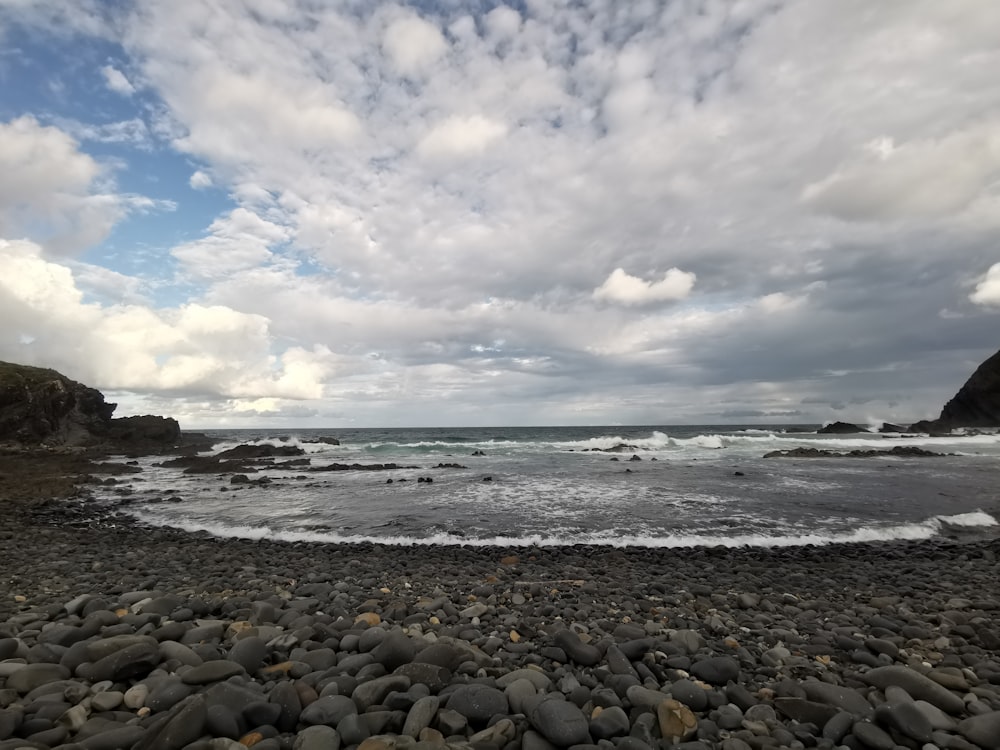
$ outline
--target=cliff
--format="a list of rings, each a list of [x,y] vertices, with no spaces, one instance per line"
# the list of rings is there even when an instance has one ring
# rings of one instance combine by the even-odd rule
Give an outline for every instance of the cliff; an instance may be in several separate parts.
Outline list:
[[[980,365],[952,399],[944,406],[938,419],[916,423],[912,429],[930,432],[946,432],[959,427],[1000,427],[1000,350]]]
[[[128,447],[148,445],[168,445],[178,440],[180,433],[179,424],[171,418],[144,416],[112,419],[117,404],[107,402],[100,391],[72,380],[54,370],[4,362],[0,362],[0,441],[28,446],[84,446],[116,444]]]

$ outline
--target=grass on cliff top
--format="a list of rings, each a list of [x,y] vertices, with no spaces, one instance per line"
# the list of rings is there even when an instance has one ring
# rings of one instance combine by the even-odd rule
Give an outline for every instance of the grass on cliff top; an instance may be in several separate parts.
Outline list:
[[[5,384],[13,382],[24,383],[31,385],[47,382],[55,379],[69,381],[67,377],[52,369],[18,364],[0,361],[0,384]]]

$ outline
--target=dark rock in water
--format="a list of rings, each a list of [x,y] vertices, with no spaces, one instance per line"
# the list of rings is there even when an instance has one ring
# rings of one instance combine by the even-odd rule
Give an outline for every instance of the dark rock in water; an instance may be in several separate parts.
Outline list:
[[[952,399],[944,406],[938,419],[919,422],[911,426],[911,430],[932,433],[945,433],[960,427],[1000,427],[1000,350],[980,365]]]
[[[112,419],[108,431],[108,440],[129,446],[132,450],[151,445],[172,445],[180,441],[181,435],[178,422],[172,418],[150,415],[141,415]]]
[[[271,457],[299,456],[304,454],[304,450],[296,446],[278,446],[268,443],[256,445],[244,444],[218,453],[214,458],[221,459],[253,459]]]
[[[847,457],[856,458],[864,458],[882,456],[915,457],[930,457],[947,455],[912,446],[895,446],[890,449],[869,449],[865,450],[859,449],[843,452],[806,447],[800,447],[792,449],[771,451],[765,454],[764,458],[786,457],[797,458]]]
[[[883,434],[890,433],[905,433],[909,432],[909,429],[892,423],[885,422],[879,427],[878,432]]]
[[[870,431],[866,428],[854,424],[840,421],[836,421],[817,430],[817,434],[844,434],[865,433]]]

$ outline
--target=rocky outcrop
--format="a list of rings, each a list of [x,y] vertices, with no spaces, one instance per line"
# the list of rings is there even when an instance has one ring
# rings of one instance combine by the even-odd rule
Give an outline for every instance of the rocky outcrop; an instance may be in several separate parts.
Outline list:
[[[864,458],[882,456],[913,457],[930,457],[947,455],[930,451],[914,446],[895,446],[890,449],[857,449],[843,452],[805,447],[772,451],[764,454],[763,458],[818,458],[839,457]]]
[[[0,362],[0,440],[32,445],[86,445],[102,439],[107,435],[116,404],[105,402],[103,393],[72,380],[54,370],[10,363]]]
[[[919,422],[911,426],[911,429],[932,433],[947,432],[956,428],[969,427],[1000,427],[1000,350],[980,365],[958,392],[944,407],[938,419]]]
[[[175,419],[147,415],[112,419],[116,404],[106,402],[101,392],[71,379],[54,370],[0,361],[0,441],[28,446],[113,446],[128,450],[146,450],[176,444],[180,438],[180,428]]]
[[[836,421],[817,430],[817,434],[849,434],[869,432],[868,428],[861,427],[857,425],[840,421]]]

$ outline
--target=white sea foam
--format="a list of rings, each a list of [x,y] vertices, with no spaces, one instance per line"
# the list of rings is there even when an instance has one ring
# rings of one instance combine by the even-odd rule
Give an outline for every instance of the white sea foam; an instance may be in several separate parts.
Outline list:
[[[213,522],[178,520],[165,524],[154,516],[138,513],[138,520],[157,525],[169,525],[187,532],[203,532],[222,537],[293,542],[340,543],[375,543],[393,546],[558,547],[584,544],[597,546],[655,548],[684,548],[708,546],[737,547],[787,547],[844,543],[869,543],[882,541],[930,539],[939,533],[945,524],[972,527],[998,525],[998,521],[989,514],[979,511],[951,516],[935,516],[922,522],[887,526],[863,526],[850,531],[830,534],[809,533],[778,535],[750,534],[735,535],[687,534],[656,536],[641,535],[612,537],[600,534],[497,536],[481,538],[469,538],[447,533],[436,533],[421,537],[398,535],[383,536],[340,534],[333,532],[279,530],[264,526],[230,525]]]

